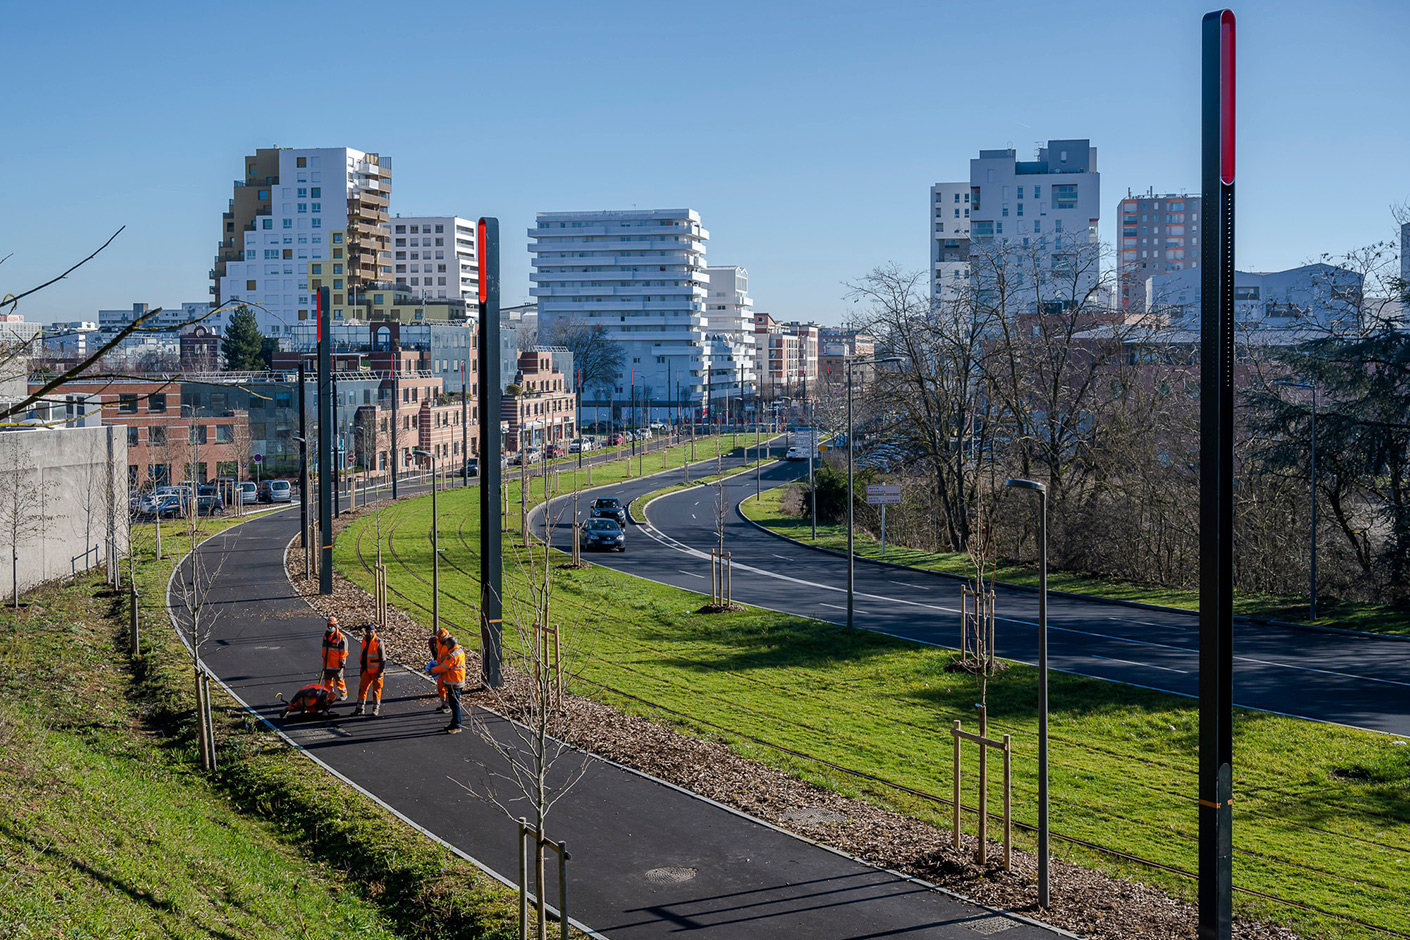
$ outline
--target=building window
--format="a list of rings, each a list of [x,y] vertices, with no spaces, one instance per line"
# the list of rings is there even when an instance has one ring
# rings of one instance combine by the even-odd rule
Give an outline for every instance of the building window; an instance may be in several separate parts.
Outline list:
[[[273,226],[272,225],[272,218],[262,218],[262,230],[271,230]]]
[[[297,212],[300,214],[307,214],[307,203],[297,203]]]
[[[163,393],[154,393],[148,396],[148,409],[149,413],[165,413],[167,410],[167,396]]]
[[[333,244],[343,244],[343,237],[342,233],[333,233],[332,240]]]
[[[301,156],[296,157],[296,166],[300,168],[307,167],[307,157]]]
[[[129,426],[127,429],[127,442],[129,447],[134,447],[139,445],[139,428],[135,426]]]
[[[165,445],[167,442],[166,428],[159,426],[153,426],[148,428],[148,436],[149,444],[156,446]]]
[[[321,187],[312,187],[310,193],[312,198],[317,199],[321,198]]]
[[[316,229],[321,227],[321,219],[315,216],[312,220],[311,227]]]
[[[1076,208],[1077,200],[1077,186],[1073,184],[1056,184],[1052,186],[1053,198],[1053,208],[1058,209],[1071,209]]]

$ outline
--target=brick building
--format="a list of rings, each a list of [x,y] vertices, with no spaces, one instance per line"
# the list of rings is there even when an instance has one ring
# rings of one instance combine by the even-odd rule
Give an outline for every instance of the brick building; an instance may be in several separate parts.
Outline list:
[[[576,436],[576,397],[563,373],[554,366],[554,350],[542,346],[520,353],[515,384],[520,392],[516,395],[506,394],[501,400],[501,413],[505,429],[505,450],[516,451],[523,446],[541,447],[549,443],[564,442]]]

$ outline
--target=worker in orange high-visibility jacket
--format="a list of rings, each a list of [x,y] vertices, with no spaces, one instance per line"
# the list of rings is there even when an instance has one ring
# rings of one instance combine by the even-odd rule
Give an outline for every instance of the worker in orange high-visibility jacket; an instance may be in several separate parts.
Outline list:
[[[444,643],[450,638],[450,633],[442,626],[437,626],[436,630],[428,639],[428,652],[433,661],[439,662],[449,650]],[[445,686],[443,680],[437,676],[437,685],[436,689],[438,700],[437,712],[444,712],[449,711]]]
[[[461,714],[460,697],[464,682],[466,670],[466,654],[453,637],[447,636],[442,644],[447,651],[438,662],[428,663],[426,669],[427,673],[436,676],[445,687],[452,722],[444,730],[450,734],[456,734],[461,732]]]
[[[344,669],[349,649],[347,638],[340,628],[336,616],[329,616],[322,644],[322,683],[335,691],[335,701],[343,701],[346,697],[346,686],[344,678]]]
[[[380,638],[377,634],[375,624],[370,622],[364,625],[361,652],[358,700],[353,715],[363,715],[369,691],[372,695],[370,715],[374,717],[380,716],[380,701],[384,684],[385,656]]]

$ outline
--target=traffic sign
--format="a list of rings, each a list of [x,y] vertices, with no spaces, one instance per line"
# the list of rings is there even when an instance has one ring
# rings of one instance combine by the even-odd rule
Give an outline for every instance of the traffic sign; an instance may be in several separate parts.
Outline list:
[[[255,463],[260,463],[263,459],[263,454],[254,454],[252,457],[252,461]]]
[[[897,484],[872,484],[867,486],[867,492],[866,503],[873,505],[900,504],[901,500],[901,486]]]

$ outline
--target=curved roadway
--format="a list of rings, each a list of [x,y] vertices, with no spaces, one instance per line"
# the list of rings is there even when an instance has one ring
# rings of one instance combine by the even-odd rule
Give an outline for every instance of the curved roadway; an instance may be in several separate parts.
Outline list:
[[[1237,706],[1410,736],[1410,643],[1399,639],[1263,624],[1241,620],[1236,622],[1234,688]],[[1052,669],[1190,696],[1198,693],[1198,616],[1192,612],[1140,608],[1109,601],[1049,595],[1049,660]],[[754,472],[725,480],[730,510],[725,543],[733,558],[733,598],[747,604],[835,623],[846,623],[846,559],[763,531],[741,517],[737,505],[757,490]],[[703,485],[656,499],[645,512],[635,506],[626,553],[592,556],[600,564],[669,585],[709,593],[710,551],[716,544],[715,513],[716,487]],[[959,644],[959,578],[858,559],[855,564],[855,626],[951,649]],[[1000,586],[996,593],[998,655],[1030,664],[1037,659],[1037,595],[1031,591]],[[679,470],[599,489],[593,495],[616,495],[625,502],[679,481]],[[806,463],[775,463],[763,467],[760,486],[768,489],[806,476]],[[564,551],[571,550],[571,512],[560,498],[551,508],[553,543]],[[692,468],[692,475],[714,471],[712,463]],[[582,500],[579,511],[585,518],[590,500]],[[533,515],[542,533],[542,511]]]

